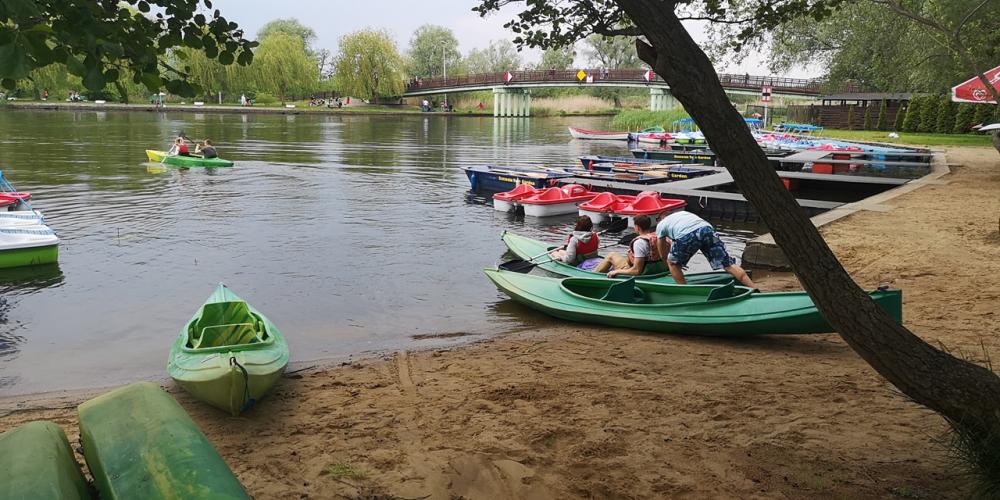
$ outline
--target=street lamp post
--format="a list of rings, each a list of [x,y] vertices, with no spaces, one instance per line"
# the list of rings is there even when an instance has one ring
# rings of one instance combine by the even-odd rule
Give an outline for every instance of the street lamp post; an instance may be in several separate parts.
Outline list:
[[[441,42],[442,55],[443,75],[444,84],[447,85],[447,69],[446,52],[447,48],[445,44],[447,42]],[[444,101],[447,105],[448,101],[448,95],[449,94],[445,93],[444,97]]]

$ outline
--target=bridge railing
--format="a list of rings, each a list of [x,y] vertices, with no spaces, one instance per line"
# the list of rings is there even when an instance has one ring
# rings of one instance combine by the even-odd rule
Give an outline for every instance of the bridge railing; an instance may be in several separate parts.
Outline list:
[[[505,85],[516,86],[520,83],[576,83],[587,84],[578,78],[579,69],[567,70],[528,70],[511,72],[512,78],[510,82],[505,81],[504,73],[490,73],[428,78],[414,78],[407,83],[406,91],[411,92],[490,85],[501,86]],[[822,91],[823,81],[819,79],[801,79],[743,74],[723,74],[718,75],[723,87],[733,89],[759,90],[764,85],[770,85],[775,92],[791,92],[819,95]],[[621,69],[617,70],[585,69],[585,73],[592,78],[592,82],[623,83],[647,83],[645,78],[646,70],[638,69]],[[663,80],[654,73],[650,83],[665,84]]]

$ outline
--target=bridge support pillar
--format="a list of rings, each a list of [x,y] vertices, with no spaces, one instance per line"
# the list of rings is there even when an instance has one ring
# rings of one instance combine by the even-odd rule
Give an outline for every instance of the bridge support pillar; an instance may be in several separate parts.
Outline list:
[[[493,117],[526,117],[530,116],[530,94],[528,89],[505,87],[494,87],[493,92],[494,104]]]
[[[670,94],[668,89],[656,88],[650,88],[650,111],[662,111],[676,107],[678,104],[675,98]]]

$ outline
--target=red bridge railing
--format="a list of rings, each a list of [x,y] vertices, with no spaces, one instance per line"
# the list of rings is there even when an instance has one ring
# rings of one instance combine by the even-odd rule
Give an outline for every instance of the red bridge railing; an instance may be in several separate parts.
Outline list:
[[[579,69],[572,70],[531,70],[511,72],[512,78],[509,83],[505,81],[504,73],[475,74],[432,78],[412,79],[407,83],[406,92],[414,92],[488,85],[504,86],[502,85],[516,86],[520,83],[577,83],[587,85],[578,78]],[[737,89],[758,90],[765,85],[771,86],[774,92],[791,92],[810,95],[819,95],[822,91],[823,81],[818,79],[800,79],[742,74],[718,74],[724,88]],[[646,70],[636,69],[608,70],[592,69],[583,71],[592,78],[592,83],[631,83],[646,84]],[[661,84],[666,83],[654,72],[651,82]]]

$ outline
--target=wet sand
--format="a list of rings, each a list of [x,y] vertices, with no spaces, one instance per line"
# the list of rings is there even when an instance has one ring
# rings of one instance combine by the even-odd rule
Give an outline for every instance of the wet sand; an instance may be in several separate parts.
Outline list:
[[[242,418],[231,418],[199,403],[169,385],[255,498],[649,498],[654,497],[739,498],[926,498],[961,497],[962,476],[938,441],[947,428],[938,416],[909,402],[877,375],[836,335],[769,337],[735,340],[653,335],[630,331],[569,324],[563,327],[517,333],[459,348],[394,353],[341,366],[320,366],[289,374],[259,408]],[[1000,204],[1000,155],[988,148],[949,150],[948,162],[964,164],[942,179],[948,184],[928,186],[892,200],[890,212],[858,212],[820,230],[859,284],[869,288],[885,282],[904,289],[904,321],[917,335],[977,360],[1000,356],[1000,283],[1000,234],[996,231]],[[0,431],[29,420],[51,419],[63,426],[74,443],[79,439],[74,406],[91,394],[73,393],[0,400]],[[792,275],[777,274],[758,278],[764,290],[793,289],[798,285]]]

